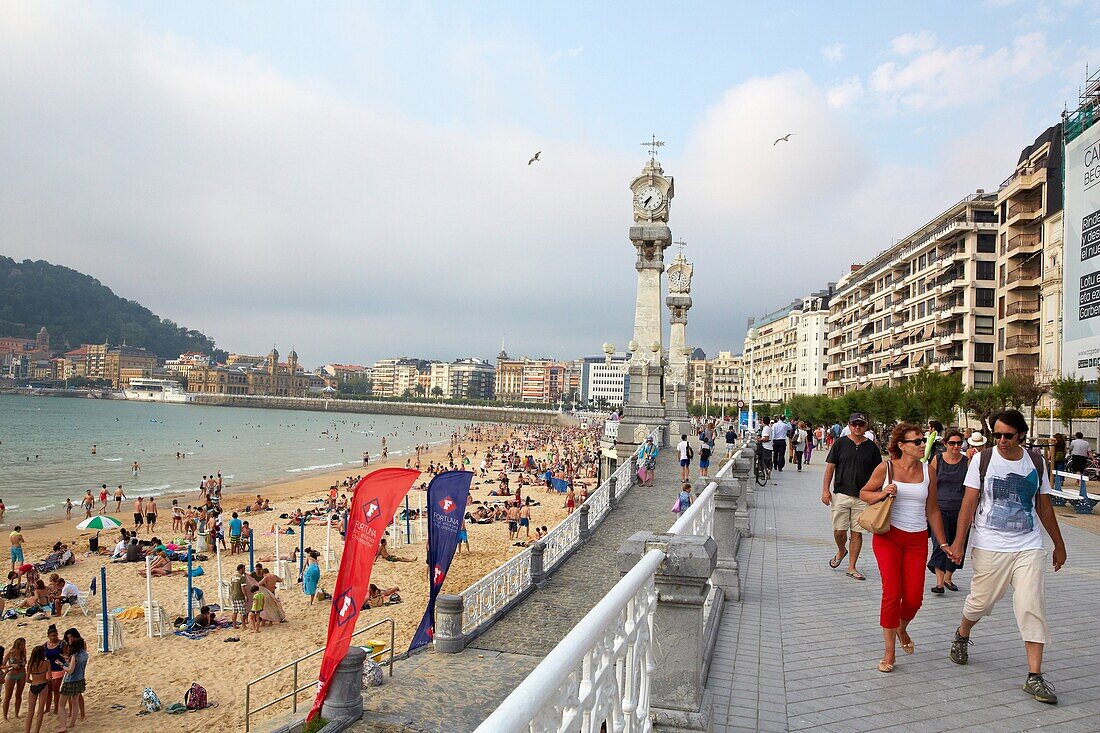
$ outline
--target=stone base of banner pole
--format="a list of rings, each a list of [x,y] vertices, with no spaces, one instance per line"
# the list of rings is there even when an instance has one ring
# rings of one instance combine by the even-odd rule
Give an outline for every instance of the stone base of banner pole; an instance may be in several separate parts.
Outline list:
[[[362,680],[364,664],[367,658],[367,652],[360,647],[352,645],[334,672],[327,695],[323,703],[320,715],[330,721],[344,719],[359,720],[363,714]]]
[[[445,594],[437,596],[435,608],[433,647],[437,653],[457,653],[462,651],[464,647],[464,640],[462,631],[463,619],[463,600],[459,595]]]

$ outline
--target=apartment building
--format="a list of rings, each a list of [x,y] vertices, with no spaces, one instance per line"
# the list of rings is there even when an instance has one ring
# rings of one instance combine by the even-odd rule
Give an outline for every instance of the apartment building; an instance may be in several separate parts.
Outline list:
[[[737,400],[748,397],[742,386],[742,356],[728,351],[720,351],[717,356],[709,361],[709,403],[717,405],[736,405]],[[689,402],[691,395],[691,386],[689,383]]]
[[[565,398],[579,397],[582,369],[579,362],[561,362],[546,358],[532,359],[528,357],[512,358],[503,350],[498,354],[494,384],[494,393],[497,400],[548,403],[553,403]]]
[[[901,383],[924,367],[958,374],[966,388],[986,386],[993,383],[997,276],[997,196],[980,190],[966,197],[862,266],[855,266],[837,284],[829,306],[827,354],[827,391],[833,397],[866,386]]]
[[[433,362],[430,366],[430,371],[429,396],[450,397],[451,381],[451,364],[444,362]]]
[[[833,285],[825,289],[794,301],[785,307],[764,316],[755,323],[746,336],[741,363],[746,382],[745,389],[747,394],[750,373],[754,401],[778,402],[786,400],[797,394],[809,395],[824,394],[826,387],[827,361],[826,349],[830,302],[833,295]]]
[[[712,390],[713,376],[711,372],[711,361],[704,358],[690,358],[688,364],[688,394],[687,399],[689,404],[704,404],[708,401]]]
[[[582,365],[581,384],[580,390],[582,399],[589,404],[605,404],[612,408],[620,408],[624,403],[629,384],[629,375],[625,368],[629,355],[622,353],[611,354],[609,361],[606,356],[596,356],[584,357],[581,361]]]
[[[391,397],[412,396],[416,394],[419,383],[419,372],[416,361],[403,357],[379,360],[375,362],[371,369],[372,379],[372,395],[379,397]]]
[[[1061,374],[1062,260],[1062,127],[1060,123],[1047,129],[1030,145],[1022,150],[1014,173],[1001,184],[997,197],[998,244],[997,253],[997,326],[996,371],[998,376],[1018,375],[1030,378],[1054,377]]]
[[[474,358],[467,358],[458,360],[448,365],[448,387],[446,393],[451,399],[479,399],[486,400],[494,398],[495,367],[489,362]],[[434,370],[431,377],[435,378]]]

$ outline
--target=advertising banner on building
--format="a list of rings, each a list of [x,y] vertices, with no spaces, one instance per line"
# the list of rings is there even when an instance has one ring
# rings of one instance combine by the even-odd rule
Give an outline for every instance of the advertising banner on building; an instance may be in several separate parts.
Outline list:
[[[434,610],[437,596],[446,576],[459,542],[459,534],[468,500],[473,473],[468,471],[448,471],[436,476],[428,486],[428,563],[430,579],[429,597],[425,613],[409,647],[410,652],[431,642],[434,635]]]
[[[1096,367],[1100,366],[1100,124],[1094,126],[1066,145],[1065,158],[1064,253],[1064,305],[1062,370],[1065,375],[1073,375],[1090,380],[1098,378]]]

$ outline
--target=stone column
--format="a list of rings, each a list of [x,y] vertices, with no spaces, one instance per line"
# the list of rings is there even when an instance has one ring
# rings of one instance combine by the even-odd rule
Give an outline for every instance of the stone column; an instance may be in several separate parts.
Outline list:
[[[666,558],[654,575],[658,601],[653,624],[653,660],[655,667],[650,680],[651,715],[657,731],[690,730],[711,731],[711,697],[705,689],[704,669],[705,639],[704,603],[709,591],[708,582],[716,566],[718,548],[713,538],[638,532],[625,541],[618,551],[618,565],[622,574],[628,572],[646,551],[656,548],[665,550]]]
[[[589,513],[590,507],[585,503],[580,506],[577,510],[579,514],[579,536],[582,543],[587,542],[591,537],[591,531],[589,525]]]
[[[617,485],[618,481],[617,477],[612,476],[608,480],[609,485],[608,489],[609,495],[609,505],[613,510],[617,505],[619,500],[617,494]]]
[[[739,567],[737,555],[742,534],[738,525],[738,504],[743,501],[745,477],[740,475],[744,470],[739,461],[731,468],[730,473],[718,480],[718,489],[715,497],[714,536],[718,546],[718,554],[716,568],[712,577],[712,583],[723,590],[726,598],[733,601],[740,601],[740,590]]]
[[[333,674],[328,692],[321,709],[320,715],[330,721],[344,719],[359,720],[363,714],[363,704],[362,681],[364,664],[367,658],[367,652],[361,647],[351,646]]]
[[[450,594],[443,594],[437,597],[435,608],[433,647],[438,653],[457,653],[462,651],[464,647],[464,639],[462,630],[463,620],[463,602],[461,596]]]

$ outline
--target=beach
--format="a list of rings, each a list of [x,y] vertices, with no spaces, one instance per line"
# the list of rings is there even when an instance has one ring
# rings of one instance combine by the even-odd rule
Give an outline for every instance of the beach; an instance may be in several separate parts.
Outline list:
[[[145,619],[120,621],[124,636],[124,649],[106,655],[93,650],[88,668],[88,688],[85,694],[89,730],[180,731],[202,728],[213,731],[243,730],[245,682],[324,645],[330,607],[328,601],[310,605],[292,576],[280,595],[289,621],[255,632],[242,629],[220,629],[196,640],[174,635],[148,639]],[[278,515],[316,506],[310,500],[325,497],[330,485],[365,472],[349,466],[341,470],[228,491],[222,502],[227,512],[241,509],[258,493],[270,499],[275,512],[247,515],[255,529],[256,561],[274,556],[275,535],[270,533],[271,524],[285,525]],[[399,586],[403,603],[362,611],[358,627],[389,617],[396,623],[397,653],[404,652],[422,616],[427,598],[423,543],[393,547],[394,554],[414,562],[376,562],[371,581],[382,587]],[[509,539],[505,522],[486,525],[468,523],[470,552],[457,553],[442,592],[458,593],[521,550]],[[91,533],[73,529],[83,512],[74,508],[73,519],[23,530],[27,561],[40,561],[58,540],[70,543],[79,559],[76,564],[56,571],[85,592],[107,557],[86,554]],[[145,599],[144,564],[106,563],[109,610],[139,606]],[[194,681],[204,686],[217,708],[176,717],[159,712],[140,717],[142,689],[149,685],[166,705],[179,701]],[[175,563],[173,575],[153,579],[154,596],[172,619],[187,614],[185,564]],[[563,494],[547,494],[541,484],[524,487],[524,494],[542,505],[532,507],[532,526],[555,526],[566,514]],[[43,642],[50,621],[23,619],[0,621],[0,643],[8,647],[17,636],[25,636],[29,648]],[[90,617],[74,609],[64,618],[52,620],[62,631],[73,625],[95,649],[97,634],[94,617],[100,610],[100,597],[89,597]],[[288,690],[292,684],[289,671],[253,688],[253,708]],[[499,459],[486,478],[475,476],[470,501],[490,501],[489,492],[498,487]],[[204,590],[207,603],[217,602],[216,569],[212,553],[195,585]],[[168,543],[179,533],[171,532],[170,496],[158,500],[160,515],[157,535]],[[463,440],[460,446],[471,455],[471,469],[476,469],[488,443]],[[306,526],[305,546],[321,549],[325,542],[324,526]],[[228,580],[238,562],[248,563],[248,553],[221,556],[223,577]],[[315,678],[321,656],[316,656],[299,667],[299,685]],[[421,459],[423,468],[431,461],[446,463],[449,444],[433,447]],[[263,721],[289,711],[289,701],[252,719],[261,731]],[[407,454],[384,461],[372,456],[369,468],[406,465]],[[284,555],[299,544],[298,534],[280,536],[280,551]],[[108,512],[131,528],[132,502],[124,500],[121,513]],[[119,538],[117,530],[101,533],[100,546],[112,548]],[[336,566],[328,573],[322,572],[320,587],[331,591],[336,578]],[[388,641],[388,628],[356,638],[357,644],[372,638]],[[534,450],[520,449],[520,454],[546,458],[544,445]],[[339,555],[343,543],[334,529],[331,542]],[[298,705],[308,707],[312,696],[303,692]],[[506,435],[524,427],[499,427]],[[416,488],[410,494],[410,506],[417,506]],[[197,504],[197,491],[183,498]],[[43,730],[57,724],[48,715]],[[577,481],[591,488],[595,479]]]

